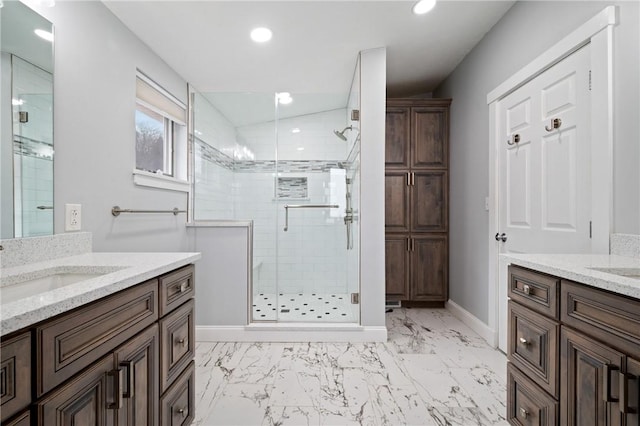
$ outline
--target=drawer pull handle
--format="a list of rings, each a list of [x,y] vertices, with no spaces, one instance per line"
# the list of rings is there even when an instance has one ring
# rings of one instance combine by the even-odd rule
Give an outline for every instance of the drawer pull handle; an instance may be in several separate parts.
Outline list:
[[[187,411],[183,408],[175,410],[184,418],[186,417]]]
[[[521,417],[525,419],[528,417],[529,413],[526,409],[521,407],[519,410],[520,414]]]
[[[528,295],[530,295],[531,291],[531,290],[530,286],[525,284],[523,287],[523,292]]]
[[[637,406],[637,396],[631,399],[629,394],[631,390],[629,381],[637,381],[638,377],[629,374],[619,373],[619,394],[620,398],[619,407],[621,413],[626,415],[630,413],[633,414],[638,413],[638,407],[629,406],[630,400],[635,400]],[[637,383],[634,387],[637,393],[638,386]]]
[[[119,364],[127,369],[127,392],[123,393],[123,398],[134,398],[134,390],[135,386],[134,381],[135,374],[134,373],[134,361],[125,361]]]
[[[180,284],[179,289],[180,293],[184,293],[188,288],[187,282],[185,281]]]
[[[618,399],[611,397],[611,373],[614,371],[618,371],[620,367],[613,365],[605,364],[603,368],[603,383],[604,387],[603,392],[603,400],[606,402],[618,402]]]
[[[123,391],[122,387],[123,381],[123,369],[117,369],[111,371],[107,373],[108,377],[112,378],[113,382],[113,403],[107,403],[107,409],[121,409],[123,404]]]
[[[520,343],[526,346],[527,346],[531,343],[528,340],[522,337],[519,338]]]
[[[185,338],[184,338],[177,340],[177,343],[181,345],[183,347],[185,346],[187,342]]]

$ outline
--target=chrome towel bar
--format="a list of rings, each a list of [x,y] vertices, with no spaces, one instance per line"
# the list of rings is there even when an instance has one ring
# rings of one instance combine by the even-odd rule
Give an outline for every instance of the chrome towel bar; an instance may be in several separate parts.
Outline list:
[[[42,210],[53,210],[53,206],[39,205],[41,206],[37,206],[37,209]]]
[[[177,207],[171,210],[143,210],[123,209],[118,206],[114,206],[111,210],[111,214],[116,217],[123,213],[171,213],[176,216],[178,213],[186,213],[186,210],[179,210]]]
[[[288,229],[288,225],[289,209],[313,208],[317,209],[322,208],[339,208],[339,205],[331,204],[303,204],[301,205],[284,205],[285,211],[285,222],[284,231],[286,232]]]

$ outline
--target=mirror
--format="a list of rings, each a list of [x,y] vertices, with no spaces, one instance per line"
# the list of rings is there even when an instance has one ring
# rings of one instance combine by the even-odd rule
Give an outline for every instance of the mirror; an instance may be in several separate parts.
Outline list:
[[[28,7],[17,1],[4,1],[0,7],[0,145],[0,238],[7,238],[49,235],[53,234],[53,36],[53,25]]]

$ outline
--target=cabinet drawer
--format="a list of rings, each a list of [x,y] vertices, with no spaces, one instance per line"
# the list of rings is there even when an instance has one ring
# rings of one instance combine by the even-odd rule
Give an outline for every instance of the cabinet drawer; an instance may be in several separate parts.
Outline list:
[[[529,376],[535,382],[553,396],[557,398],[559,394],[558,366],[559,348],[558,344],[559,332],[559,324],[512,301],[509,302],[508,358],[512,362]]]
[[[559,279],[512,265],[509,265],[509,286],[508,293],[510,298],[531,309],[542,314],[558,320],[558,303]]]
[[[30,404],[31,398],[31,336],[28,332],[3,342],[0,347],[0,395],[1,406],[0,410],[2,422],[24,409]]]
[[[29,412],[28,410],[23,412],[10,421],[6,422],[2,422],[3,426],[29,426],[31,425],[31,421],[30,410]]]
[[[154,279],[121,292],[51,320],[36,328],[37,357],[36,362],[37,386],[36,392],[39,397],[109,352],[157,320],[157,303],[158,281]]]
[[[167,314],[189,299],[193,297],[195,291],[194,268],[192,264],[160,277],[159,292],[159,312],[161,317]]]
[[[510,362],[507,365],[507,419],[511,425],[523,425],[550,426],[558,424],[558,402],[546,393],[521,372]]]
[[[195,414],[194,405],[194,400],[195,396],[194,391],[195,387],[194,382],[194,364],[193,360],[161,398],[160,402],[161,410],[160,417],[162,426],[179,426],[191,424]]]
[[[194,358],[195,337],[194,334],[195,327],[194,306],[194,299],[191,300],[164,318],[160,320],[160,344],[161,348],[160,361],[160,374],[161,392],[165,391],[188,363]]]
[[[640,353],[640,301],[602,291],[585,285],[563,280],[561,294],[561,318],[563,323],[581,331],[625,352],[633,354]]]

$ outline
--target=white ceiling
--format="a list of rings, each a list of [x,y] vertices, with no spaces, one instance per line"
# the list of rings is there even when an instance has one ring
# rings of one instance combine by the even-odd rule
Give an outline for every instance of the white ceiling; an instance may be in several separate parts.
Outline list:
[[[412,95],[430,92],[442,81],[512,5],[514,1],[462,1],[440,0],[433,11],[426,15],[416,16],[411,13],[412,1],[397,0],[393,1],[242,1],[126,1],[104,0],[107,7],[129,28],[174,69],[201,92],[270,92],[287,91],[293,93],[348,93],[358,52],[367,49],[387,46],[387,90],[390,97]],[[261,45],[251,42],[249,31],[256,26],[267,26],[273,30],[273,40]]]

